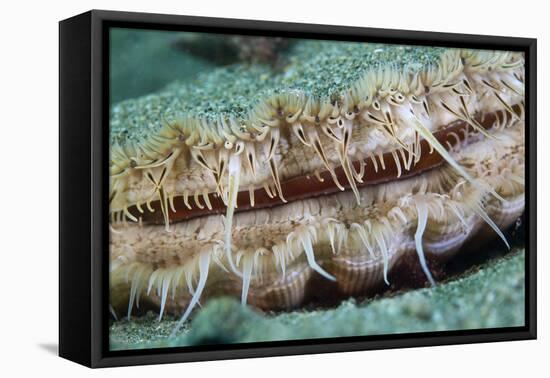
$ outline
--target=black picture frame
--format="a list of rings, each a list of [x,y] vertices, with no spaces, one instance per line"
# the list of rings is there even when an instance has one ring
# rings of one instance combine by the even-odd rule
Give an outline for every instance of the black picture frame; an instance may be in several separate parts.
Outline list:
[[[457,344],[532,339],[536,338],[536,60],[536,39],[396,30],[305,24],[92,10],[59,23],[59,133],[60,179],[59,271],[59,356],[90,367],[100,367],[256,357]],[[526,136],[528,164],[526,170],[526,281],[525,326],[521,327],[308,340],[127,351],[109,351],[108,344],[108,144],[109,98],[108,29],[113,26],[151,29],[196,31],[359,41],[366,40],[374,42],[524,51],[526,61]]]

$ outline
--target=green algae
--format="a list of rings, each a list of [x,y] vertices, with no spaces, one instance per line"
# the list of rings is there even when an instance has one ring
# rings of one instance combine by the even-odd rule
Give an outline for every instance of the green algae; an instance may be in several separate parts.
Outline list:
[[[159,323],[152,313],[140,318],[113,322],[110,327],[111,349],[131,349],[227,343],[243,343],[252,342],[388,334],[523,326],[525,321],[524,307],[525,299],[525,253],[523,249],[517,249],[506,256],[487,262],[436,286],[361,301],[350,299],[343,302],[336,308],[311,310],[304,310],[275,314],[261,314],[231,298],[220,298],[208,302],[185,327],[175,339],[167,338],[175,324],[175,319],[169,317]]]
[[[277,94],[286,93],[298,93],[317,99],[332,99],[341,95],[369,72],[385,67],[412,74],[418,73],[438,64],[443,53],[449,49],[445,48],[349,42],[299,40],[284,52],[286,65],[282,67],[259,63],[253,64],[243,62],[209,70],[196,76],[193,80],[179,80],[174,82],[155,94],[121,102],[112,108],[110,124],[111,130],[111,143],[124,144],[128,141],[141,141],[160,130],[165,119],[203,119],[213,123],[222,118],[234,118],[239,121],[246,120],[251,110],[260,103]]]
[[[279,79],[281,84],[290,88],[303,91],[307,94],[319,99],[335,97],[341,94],[351,87],[360,79],[369,72],[389,67],[397,71],[404,71],[411,74],[418,73],[438,64],[443,53],[448,50],[444,48],[351,42],[308,41],[296,45],[290,64]]]

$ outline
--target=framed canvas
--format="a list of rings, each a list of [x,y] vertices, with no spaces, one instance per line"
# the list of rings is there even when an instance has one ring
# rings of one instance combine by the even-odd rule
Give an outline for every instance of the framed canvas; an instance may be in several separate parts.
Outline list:
[[[529,339],[536,338],[536,43],[534,39],[102,11],[94,10],[60,22],[60,356],[88,366],[97,367]]]

